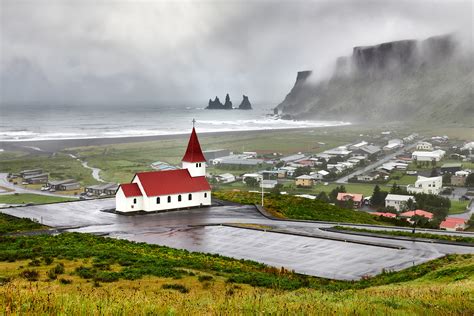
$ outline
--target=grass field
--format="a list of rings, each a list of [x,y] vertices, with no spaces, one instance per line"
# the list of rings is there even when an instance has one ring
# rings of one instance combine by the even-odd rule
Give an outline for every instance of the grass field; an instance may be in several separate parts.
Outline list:
[[[0,203],[7,204],[27,204],[29,203],[38,204],[52,203],[59,202],[73,201],[77,199],[71,199],[60,197],[49,196],[36,194],[24,193],[20,194],[10,194],[0,195]]]
[[[474,289],[474,259],[472,255],[451,255],[398,272],[386,272],[374,277],[368,277],[356,282],[336,281],[299,275],[253,262],[156,246],[75,233],[55,236],[0,237],[0,314],[7,314],[121,315],[180,314],[194,315],[277,314],[291,315],[296,314],[345,315],[395,315],[418,314],[443,315],[470,315],[474,309],[474,301],[469,297]]]
[[[27,219],[17,218],[6,214],[0,213],[0,234],[9,233],[15,232],[28,231],[45,228],[45,226]]]
[[[470,201],[463,201],[451,200],[451,207],[449,211],[449,213],[450,215],[455,214],[461,214],[466,212],[466,207],[468,206],[469,202]]]

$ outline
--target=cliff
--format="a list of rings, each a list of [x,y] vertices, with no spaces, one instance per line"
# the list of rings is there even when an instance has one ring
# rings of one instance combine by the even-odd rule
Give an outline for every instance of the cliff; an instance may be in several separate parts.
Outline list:
[[[472,61],[469,57],[460,54],[456,40],[451,34],[429,38],[423,41],[406,40],[384,43],[372,46],[354,47],[351,56],[337,58],[332,76],[318,81],[311,80],[311,71],[298,72],[295,84],[289,93],[276,109],[285,116],[300,119],[323,119],[371,122],[377,120],[404,121],[415,120],[451,122],[469,122],[474,116],[472,79],[474,75]]]

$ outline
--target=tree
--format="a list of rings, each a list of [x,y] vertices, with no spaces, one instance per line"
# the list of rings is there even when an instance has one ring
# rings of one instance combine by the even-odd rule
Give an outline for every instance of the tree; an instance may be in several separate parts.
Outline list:
[[[442,180],[443,185],[447,185],[451,184],[451,179],[452,175],[449,173],[447,173],[443,175]]]
[[[465,186],[470,187],[474,187],[474,173],[471,173],[466,177]]]
[[[382,192],[380,188],[377,184],[374,188],[373,193],[370,200],[372,206],[381,206],[384,204],[386,195],[389,193],[383,191]]]
[[[252,177],[248,177],[244,179],[244,181],[248,187],[257,187],[259,182],[258,181],[258,180]]]
[[[294,175],[295,178],[302,175],[309,174],[311,171],[311,167],[307,166],[303,167],[299,167],[295,170]]]
[[[406,208],[409,210],[414,210],[415,208],[415,204],[413,199],[409,198],[406,203]]]
[[[331,191],[329,195],[329,199],[331,202],[335,202],[337,201],[337,197],[338,193],[346,193],[346,190],[344,186],[342,185],[340,186],[338,186]]]
[[[270,192],[273,194],[275,194],[279,195],[281,192],[282,187],[283,189],[283,184],[277,183],[279,184],[276,184],[274,188],[272,188]]]
[[[431,162],[432,167],[436,167],[436,160],[434,159],[432,159]]]
[[[321,192],[317,195],[317,199],[324,202],[329,203],[330,201],[328,195],[327,196],[326,192],[323,191]]]
[[[397,209],[396,211],[395,207],[391,206],[389,206],[385,208],[385,211],[389,213],[398,214]]]
[[[432,168],[431,172],[430,177],[434,177],[438,176],[438,172],[436,168]]]
[[[279,161],[275,166],[276,168],[280,168],[284,166],[285,162],[284,164],[284,161]]]

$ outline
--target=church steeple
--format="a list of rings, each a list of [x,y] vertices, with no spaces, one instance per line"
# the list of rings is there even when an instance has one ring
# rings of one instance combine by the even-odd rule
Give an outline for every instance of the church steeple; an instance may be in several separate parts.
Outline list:
[[[192,131],[184,157],[182,159],[182,169],[188,169],[192,177],[206,176],[206,160],[202,152],[201,148],[194,126],[195,121],[193,118],[193,127]]]
[[[200,144],[195,130],[194,125],[195,120],[193,120],[193,127],[192,131],[185,154],[182,159],[183,162],[205,162],[206,160],[202,152]]]

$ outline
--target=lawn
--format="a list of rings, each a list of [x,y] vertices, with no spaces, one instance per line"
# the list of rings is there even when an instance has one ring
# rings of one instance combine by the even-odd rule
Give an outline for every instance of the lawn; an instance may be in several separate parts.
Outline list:
[[[267,194],[264,201],[265,209],[273,215],[277,217],[284,218],[308,220],[338,222],[372,224],[387,225],[404,224],[405,222],[373,216],[368,213],[364,212],[341,208],[318,200],[314,200],[288,195],[275,195]],[[261,195],[258,193],[227,191],[213,192],[213,197],[218,199],[230,201],[243,204],[260,204],[261,199]]]
[[[77,199],[49,196],[36,194],[25,193],[20,194],[10,194],[0,195],[0,203],[5,204],[26,204],[30,203],[37,204],[42,204],[60,202],[73,201]]]
[[[466,209],[469,203],[469,201],[463,201],[455,200],[451,200],[451,206],[449,210],[449,214],[451,215],[456,214],[461,214],[466,212],[467,211]]]

